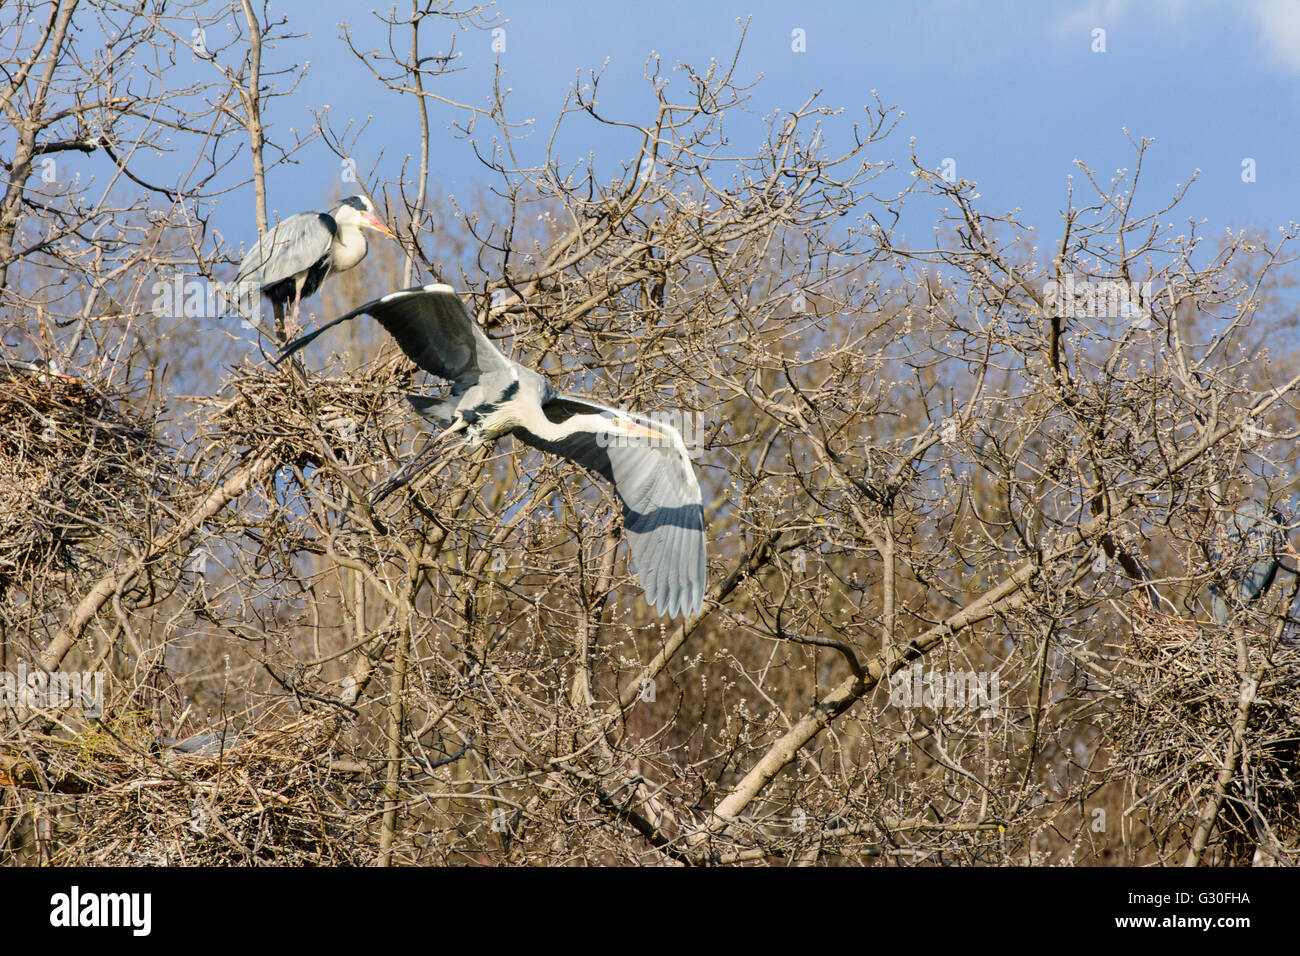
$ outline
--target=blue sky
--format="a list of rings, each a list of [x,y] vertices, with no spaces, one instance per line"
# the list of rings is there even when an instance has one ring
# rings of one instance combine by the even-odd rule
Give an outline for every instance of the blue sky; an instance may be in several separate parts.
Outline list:
[[[906,164],[909,138],[932,168],[951,156],[961,177],[979,182],[986,212],[1022,207],[1022,220],[1055,235],[1072,160],[1081,158],[1106,178],[1134,159],[1122,129],[1156,140],[1144,170],[1143,209],[1159,204],[1197,169],[1201,172],[1181,215],[1208,218],[1211,232],[1258,225],[1272,230],[1298,216],[1300,167],[1300,1],[1260,0],[1215,4],[1160,0],[1092,0],[1088,2],[718,3],[674,0],[616,5],[574,2],[498,4],[507,48],[500,55],[514,121],[536,118],[538,154],[576,73],[608,65],[600,96],[603,109],[624,119],[645,119],[653,114],[641,69],[652,51],[669,67],[682,60],[702,69],[710,58],[730,58],[740,31],[735,20],[752,17],[738,75],[758,80],[749,108],[752,115],[727,127],[739,152],[756,142],[761,114],[797,105],[820,88],[822,103],[845,109],[845,118],[828,122],[832,148],[874,90],[906,112],[899,130],[871,156]],[[312,61],[296,97],[276,102],[268,119],[281,127],[311,125],[307,109],[328,105],[335,120],[375,118],[358,165],[364,172],[383,149],[382,179],[394,175],[403,156],[418,146],[415,112],[409,99],[383,91],[339,40],[338,20],[347,19],[360,43],[380,47],[385,34],[364,6],[296,1],[273,6],[312,37],[267,52],[272,65]],[[270,205],[282,216],[317,206],[335,189],[338,162],[318,143],[300,154],[301,166],[276,172],[269,181]],[[432,113],[438,185],[464,200],[484,175],[468,146],[445,131],[454,112],[435,103]],[[470,103],[485,103],[496,56],[488,34],[468,33],[456,42],[464,71],[439,82],[438,92]],[[604,161],[621,159],[632,145],[589,123],[573,126],[563,148]],[[237,212],[251,220],[251,190],[224,200],[217,222],[238,236]],[[446,48],[445,27],[436,21],[426,28],[425,51]],[[1256,182],[1242,182],[1242,162],[1255,160]],[[805,31],[806,53],[792,51],[793,30]],[[1105,30],[1105,52],[1094,52],[1096,29]]]

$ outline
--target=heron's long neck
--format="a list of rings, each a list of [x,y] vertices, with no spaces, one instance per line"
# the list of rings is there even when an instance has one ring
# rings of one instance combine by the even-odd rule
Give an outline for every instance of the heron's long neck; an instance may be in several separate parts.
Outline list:
[[[556,442],[578,432],[612,432],[604,416],[594,414],[580,414],[571,416],[561,423],[552,422],[545,414],[541,407],[529,404],[527,420],[521,423],[529,431],[545,441]]]
[[[364,259],[367,253],[367,243],[361,229],[353,225],[340,224],[333,242],[331,268],[335,272],[340,272],[351,268]]]

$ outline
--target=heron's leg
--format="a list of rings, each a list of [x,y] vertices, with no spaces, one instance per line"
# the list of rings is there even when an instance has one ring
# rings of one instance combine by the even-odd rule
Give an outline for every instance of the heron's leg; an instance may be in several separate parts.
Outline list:
[[[283,300],[273,299],[268,299],[271,301],[274,321],[274,330],[277,337],[280,337],[281,341],[288,341],[287,331],[285,325],[286,304]]]
[[[419,453],[375,490],[371,498],[371,506],[376,505],[398,489],[411,482],[431,462],[431,454],[442,439],[467,427],[467,422],[459,418],[454,424],[430,440]]]
[[[300,276],[296,277],[294,281],[295,287],[295,293],[293,311],[294,327],[291,334],[296,334],[302,328],[299,316],[299,306],[302,289],[306,280],[305,273]]]
[[[455,423],[433,438],[430,444],[435,444],[444,438],[454,433],[464,429],[468,426],[468,422],[463,419],[458,418]]]

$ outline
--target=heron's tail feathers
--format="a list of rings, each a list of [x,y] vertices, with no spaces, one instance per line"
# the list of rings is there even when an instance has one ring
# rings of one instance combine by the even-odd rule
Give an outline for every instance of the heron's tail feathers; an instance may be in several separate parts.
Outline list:
[[[446,399],[432,398],[408,393],[406,397],[413,408],[419,415],[439,428],[444,429],[452,425],[457,419],[456,404]]]

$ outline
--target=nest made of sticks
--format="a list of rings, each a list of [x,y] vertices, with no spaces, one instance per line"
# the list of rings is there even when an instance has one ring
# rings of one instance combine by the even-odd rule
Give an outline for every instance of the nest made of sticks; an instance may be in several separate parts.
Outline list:
[[[349,373],[335,367],[323,373],[303,373],[290,366],[278,368],[262,364],[248,364],[238,368],[229,385],[235,394],[197,401],[213,410],[209,417],[208,433],[210,441],[224,446],[263,450],[278,444],[286,460],[315,466],[327,452],[343,464],[368,461],[383,456],[385,437],[417,421],[403,394],[410,387],[415,366],[404,358],[377,360]]]
[[[189,753],[165,744],[149,713],[132,716],[125,711],[139,703],[106,701],[103,718],[54,737],[29,736],[22,745],[0,750],[0,787],[20,803],[0,808],[0,834],[8,823],[25,829],[12,844],[23,848],[24,860],[73,865],[372,864],[377,823],[383,806],[383,761],[358,759],[341,740],[348,716],[334,706],[297,717],[277,711],[243,722],[237,737],[216,752]],[[319,466],[327,461],[345,471],[374,467],[417,431],[418,421],[404,398],[414,367],[401,358],[376,361],[357,370],[307,374],[256,362],[236,368],[220,396],[192,399],[204,411],[190,452],[211,472],[222,457],[272,456],[278,465]],[[60,396],[95,395],[63,379],[38,383],[54,394],[41,400],[51,407],[71,403]],[[224,733],[226,728],[188,727],[186,733]],[[245,522],[253,501],[242,501],[237,522]]]
[[[94,382],[59,373],[47,365],[17,361],[0,356],[0,596],[15,586],[25,590],[43,574],[80,567],[90,541],[128,525],[134,501],[154,487],[165,465],[149,424],[126,412],[122,394],[105,382]]]
[[[1243,733],[1235,745],[1237,769],[1218,825],[1228,862],[1246,862],[1266,827],[1271,838],[1293,843],[1300,833],[1300,642],[1278,625],[1284,597],[1279,593],[1269,602],[1245,609],[1227,626],[1160,613],[1141,600],[1130,601],[1132,629],[1120,649],[1115,685],[1123,690],[1121,703],[1107,719],[1112,749],[1132,783],[1137,802],[1152,819],[1193,818],[1211,792],[1230,752],[1242,713],[1246,715]]]
[[[0,753],[0,782],[13,788],[19,803],[8,807],[14,825],[27,830],[19,842],[53,865],[366,865],[373,860],[373,839],[357,829],[358,813],[379,802],[379,786],[367,766],[337,759],[333,744],[346,719],[335,709],[324,709],[286,721],[275,709],[237,734],[221,729],[211,736],[226,741],[216,750],[190,754],[158,743],[145,714],[118,714],[70,738],[34,737],[20,752]]]

